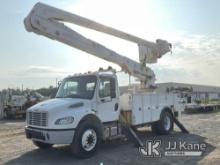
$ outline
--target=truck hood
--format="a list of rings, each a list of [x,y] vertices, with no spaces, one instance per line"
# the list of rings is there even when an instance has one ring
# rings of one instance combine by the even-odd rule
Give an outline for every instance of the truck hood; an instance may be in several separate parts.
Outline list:
[[[28,111],[35,110],[33,111],[41,110],[46,111],[50,111],[61,108],[64,109],[68,109],[68,108],[72,109],[83,106],[87,105],[88,107],[89,100],[73,98],[56,98],[48,100],[47,100],[39,103],[29,108]]]

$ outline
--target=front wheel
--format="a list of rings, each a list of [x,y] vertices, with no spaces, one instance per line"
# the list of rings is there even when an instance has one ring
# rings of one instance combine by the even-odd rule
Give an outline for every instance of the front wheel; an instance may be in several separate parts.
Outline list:
[[[82,123],[81,123],[76,132],[74,136],[73,143],[72,141],[71,148],[72,152],[76,157],[83,158],[87,158],[93,156],[97,151],[101,141],[101,131],[100,127],[98,123],[84,122]]]
[[[33,141],[33,144],[39,148],[42,149],[44,149],[50,148],[54,145],[52,144],[45,143],[38,141]]]
[[[151,128],[152,126],[152,131],[156,133],[157,134],[163,135],[170,134],[173,130],[173,117],[171,113],[167,111],[163,111],[161,115],[160,120],[158,122],[152,123]]]

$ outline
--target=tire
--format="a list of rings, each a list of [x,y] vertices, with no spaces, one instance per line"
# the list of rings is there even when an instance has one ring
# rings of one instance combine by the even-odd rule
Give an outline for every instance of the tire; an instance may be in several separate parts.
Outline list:
[[[45,143],[38,141],[33,141],[33,144],[39,148],[42,149],[47,149],[52,147],[53,145],[54,144]]]
[[[92,156],[97,152],[100,145],[101,139],[101,131],[102,131],[101,127],[99,123],[92,121],[94,122],[89,121],[85,121],[79,124],[81,125],[78,126],[76,131],[74,137],[73,141],[70,147],[71,147],[71,150],[74,155],[79,158],[88,158]]]
[[[151,127],[153,132],[160,135],[165,135],[170,134],[173,130],[173,118],[172,114],[168,111],[163,111],[160,117],[160,120],[158,122],[152,123]]]

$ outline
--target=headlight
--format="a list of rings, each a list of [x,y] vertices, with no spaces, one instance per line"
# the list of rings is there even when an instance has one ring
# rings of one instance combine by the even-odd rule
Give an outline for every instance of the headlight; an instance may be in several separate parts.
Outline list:
[[[55,125],[64,125],[73,123],[74,119],[74,118],[70,116],[68,117],[61,118],[56,120]]]

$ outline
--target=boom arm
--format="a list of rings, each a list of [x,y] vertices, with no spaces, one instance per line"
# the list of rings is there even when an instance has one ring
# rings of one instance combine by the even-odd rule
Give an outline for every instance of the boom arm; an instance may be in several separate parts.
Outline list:
[[[157,40],[156,43],[150,42],[132,35],[126,33],[103,25],[99,23],[93,21],[74,14],[69,13],[65,11],[40,3],[37,3],[33,8],[29,15],[25,18],[24,23],[27,31],[36,33],[59,41],[86,52],[94,55],[107,61],[109,61],[119,65],[124,71],[136,77],[147,87],[154,85],[155,80],[155,76],[153,71],[148,67],[146,67],[146,63],[155,63],[157,60],[159,58],[171,50],[171,45],[167,41],[161,40]],[[139,57],[140,63],[139,63],[119,54],[114,51],[109,49],[102,45],[85,37],[73,30],[64,25],[62,22],[66,22],[71,23],[88,28],[111,35],[133,42],[138,44],[139,48]]]

